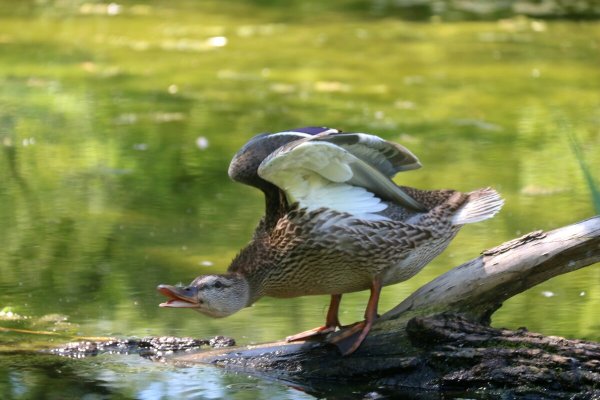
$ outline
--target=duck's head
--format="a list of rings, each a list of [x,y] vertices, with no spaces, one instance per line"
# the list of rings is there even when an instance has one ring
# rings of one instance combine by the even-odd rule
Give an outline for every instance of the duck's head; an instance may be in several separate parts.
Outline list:
[[[250,295],[250,288],[246,279],[240,275],[232,274],[226,274],[224,275],[203,275],[198,277],[188,286],[158,285],[157,290],[170,299],[159,306],[161,307],[184,308],[189,308],[211,317],[217,318],[226,317],[249,305]]]

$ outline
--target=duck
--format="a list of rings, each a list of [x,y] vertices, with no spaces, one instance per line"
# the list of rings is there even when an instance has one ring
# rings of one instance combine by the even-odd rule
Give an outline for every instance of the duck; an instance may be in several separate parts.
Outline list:
[[[429,190],[397,185],[392,179],[397,173],[421,168],[420,160],[406,147],[369,133],[344,132],[326,127],[306,127],[273,133],[262,133],[251,138],[233,157],[227,173],[233,180],[262,190],[265,200],[265,214],[258,224],[251,240],[232,260],[226,273],[199,275],[188,286],[158,285],[157,290],[169,299],[159,305],[166,308],[189,308],[207,316],[217,318],[226,317],[250,306],[263,297],[288,298],[312,295],[330,295],[330,301],[324,325],[287,337],[288,342],[324,337],[326,342],[335,345],[344,356],[354,353],[365,339],[377,318],[379,298],[383,287],[404,281],[415,275],[446,248],[462,226],[491,218],[498,213],[503,205],[503,200],[497,191],[491,188],[484,188],[465,193],[452,189]],[[371,291],[362,321],[343,327],[338,317],[343,294],[365,290]]]

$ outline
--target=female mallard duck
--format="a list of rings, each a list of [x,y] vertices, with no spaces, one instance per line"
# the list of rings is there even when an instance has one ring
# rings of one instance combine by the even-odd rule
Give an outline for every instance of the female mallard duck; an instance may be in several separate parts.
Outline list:
[[[161,307],[191,308],[212,317],[225,317],[251,305],[263,296],[282,297],[329,294],[331,299],[325,325],[287,338],[291,341],[334,331],[339,327],[338,310],[342,294],[370,289],[371,293],[365,313],[365,320],[342,330],[330,339],[344,355],[354,352],[367,335],[377,315],[378,298],[382,287],[406,280],[414,275],[445,249],[462,225],[491,218],[500,210],[503,201],[495,190],[487,188],[466,193],[450,190],[422,190],[396,185],[391,179],[397,172],[421,167],[418,159],[406,148],[366,133],[342,133],[334,129],[320,128],[305,128],[296,130],[255,136],[234,157],[228,170],[232,179],[262,189],[266,200],[266,214],[257,227],[252,240],[233,260],[226,274],[198,276],[187,288],[160,284],[157,289],[169,298]]]

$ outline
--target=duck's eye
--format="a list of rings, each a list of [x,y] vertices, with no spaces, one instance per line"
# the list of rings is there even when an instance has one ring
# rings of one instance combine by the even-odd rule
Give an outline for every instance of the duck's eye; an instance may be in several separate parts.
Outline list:
[[[219,281],[218,281],[214,283],[214,287],[218,289],[222,288],[223,286],[223,284]]]

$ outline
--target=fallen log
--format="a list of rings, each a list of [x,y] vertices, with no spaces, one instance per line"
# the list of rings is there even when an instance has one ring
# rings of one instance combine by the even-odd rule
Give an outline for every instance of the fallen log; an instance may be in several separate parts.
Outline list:
[[[362,382],[371,387],[407,387],[431,390],[457,390],[461,391],[496,390],[510,391],[515,394],[542,394],[547,397],[578,396],[600,396],[600,343],[544,336],[522,329],[514,331],[490,327],[490,317],[507,299],[555,276],[570,272],[600,261],[600,215],[590,219],[548,232],[536,231],[483,252],[480,256],[449,271],[423,286],[379,319],[357,352],[347,357],[340,356],[335,347],[323,341],[310,341],[298,343],[277,342],[254,346],[228,348],[177,357],[175,361],[185,363],[207,363],[279,379],[317,393],[323,382]]]

